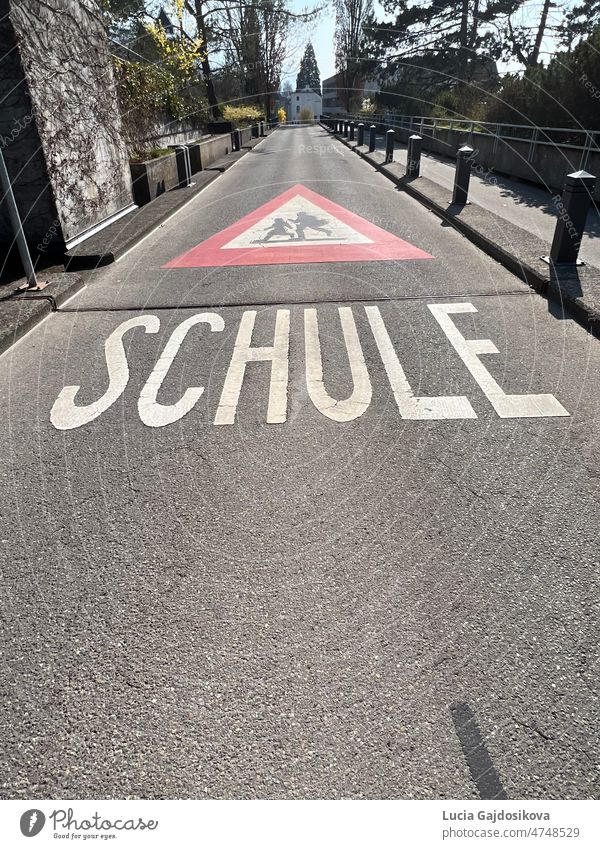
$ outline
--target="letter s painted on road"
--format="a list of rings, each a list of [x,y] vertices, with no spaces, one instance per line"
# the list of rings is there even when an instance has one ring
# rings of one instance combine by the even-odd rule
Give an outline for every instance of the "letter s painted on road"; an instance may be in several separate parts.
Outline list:
[[[60,430],[70,430],[91,422],[102,414],[122,395],[129,381],[129,369],[122,339],[127,331],[138,326],[144,327],[146,333],[157,333],[160,328],[160,319],[156,316],[148,315],[130,319],[119,325],[107,339],[105,343],[105,355],[109,379],[108,389],[98,400],[86,405],[78,406],[74,403],[81,386],[67,386],[62,389],[51,410],[50,419],[54,427]]]

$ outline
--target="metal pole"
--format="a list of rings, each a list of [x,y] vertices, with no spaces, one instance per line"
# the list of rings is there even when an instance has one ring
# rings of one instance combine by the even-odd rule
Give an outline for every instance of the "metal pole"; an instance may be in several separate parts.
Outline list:
[[[411,177],[418,177],[420,173],[420,162],[422,147],[422,137],[417,134],[413,134],[408,138],[407,159],[406,176]]]
[[[0,180],[4,194],[4,198],[7,204],[12,227],[29,288],[37,288],[37,279],[23,230],[19,214],[2,150],[0,148]]]
[[[358,133],[357,146],[362,146],[364,143],[364,124],[359,122],[358,127]]]
[[[375,150],[376,142],[376,125],[371,125],[369,133],[369,152],[373,152]]]
[[[389,129],[386,133],[385,163],[388,164],[393,162],[395,133],[393,129]]]
[[[468,194],[470,175],[471,171],[469,158],[473,152],[473,148],[467,145],[465,145],[458,149],[456,157],[456,165],[454,186],[452,200],[452,204],[465,205],[468,201]]]
[[[349,139],[350,141],[354,141],[355,133],[355,123],[353,120],[350,124]]]
[[[557,195],[553,200],[558,213],[558,218],[550,253],[549,260],[554,264],[576,264],[578,260],[578,254],[595,185],[596,177],[585,171],[578,171],[567,175],[561,198]]]

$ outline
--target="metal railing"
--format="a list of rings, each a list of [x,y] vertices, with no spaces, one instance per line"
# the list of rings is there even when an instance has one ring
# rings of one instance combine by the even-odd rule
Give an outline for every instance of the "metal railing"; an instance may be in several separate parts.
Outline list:
[[[600,131],[573,128],[555,127],[540,127],[529,124],[524,125],[465,120],[460,118],[397,115],[390,113],[383,116],[360,114],[336,117],[347,117],[370,124],[374,123],[396,129],[402,129],[435,139],[440,131],[451,131],[465,134],[465,139],[473,146],[478,135],[491,136],[494,140],[494,153],[500,141],[522,142],[529,144],[526,160],[532,162],[537,147],[550,146],[556,148],[581,151],[579,168],[584,170],[591,152],[600,152]]]

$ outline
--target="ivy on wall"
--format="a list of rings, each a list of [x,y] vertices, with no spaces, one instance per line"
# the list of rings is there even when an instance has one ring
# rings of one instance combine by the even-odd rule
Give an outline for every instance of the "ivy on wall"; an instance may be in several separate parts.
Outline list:
[[[157,124],[165,116],[178,120],[206,112],[207,102],[199,82],[198,67],[202,57],[202,42],[198,39],[191,39],[182,32],[169,36],[160,23],[148,23],[143,26],[152,42],[155,61],[136,61],[115,57],[115,70],[121,113],[126,132],[129,149],[134,152],[138,151]]]

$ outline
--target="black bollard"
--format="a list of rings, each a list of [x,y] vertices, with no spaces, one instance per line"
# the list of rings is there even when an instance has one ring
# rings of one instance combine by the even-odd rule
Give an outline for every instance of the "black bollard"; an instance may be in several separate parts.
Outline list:
[[[235,129],[233,135],[233,145],[234,151],[240,151],[242,143],[241,131],[239,129]]]
[[[394,146],[395,134],[393,129],[389,129],[386,133],[385,163],[387,164],[393,162],[394,152]]]
[[[364,143],[364,124],[359,122],[358,127],[358,132],[357,145],[361,147]]]
[[[355,133],[355,123],[353,120],[351,123],[350,121],[349,136],[349,141],[354,141]]]
[[[376,126],[371,124],[369,131],[369,152],[373,152],[375,150],[376,142]]]
[[[407,157],[406,176],[411,177],[418,177],[420,173],[420,162],[422,147],[422,137],[417,134],[413,134],[408,138]]]
[[[344,122],[344,127],[343,134],[345,138],[347,138],[349,134],[349,122],[345,121]]]
[[[465,205],[468,201],[468,194],[471,166],[469,159],[473,152],[473,148],[467,145],[458,148],[456,159],[456,165],[454,185],[452,200],[452,204]]]
[[[549,258],[543,258],[554,264],[582,264],[578,259],[578,254],[595,186],[596,177],[585,171],[581,170],[567,175],[562,194],[554,196],[552,200],[557,210],[558,216]]]

